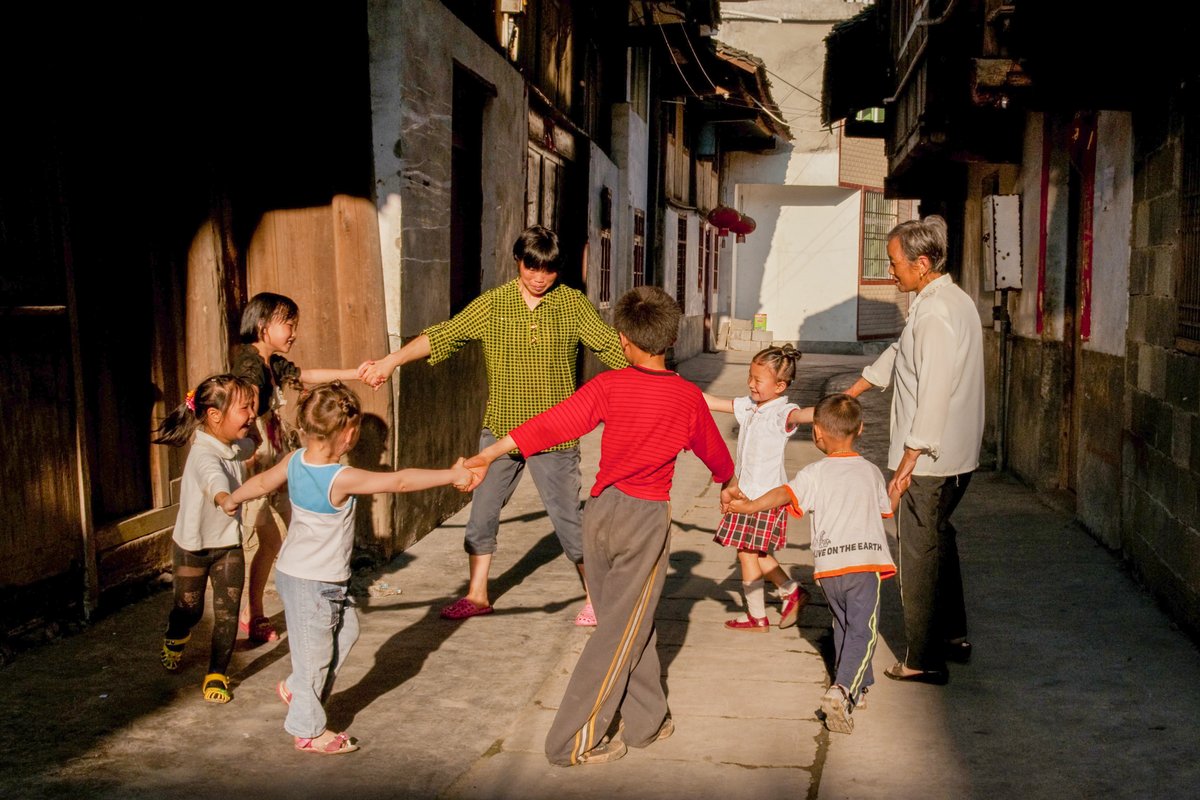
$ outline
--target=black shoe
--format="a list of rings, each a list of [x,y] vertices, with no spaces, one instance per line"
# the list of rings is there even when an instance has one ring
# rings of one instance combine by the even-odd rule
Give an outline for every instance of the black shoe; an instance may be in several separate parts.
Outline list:
[[[948,672],[930,670],[911,673],[904,673],[905,665],[900,661],[891,667],[884,670],[885,676],[895,681],[924,683],[935,685],[945,685],[948,681]]]
[[[948,641],[944,643],[944,656],[948,661],[952,661],[956,663],[965,664],[969,662],[972,654],[972,644],[968,641],[964,639],[960,641]]]

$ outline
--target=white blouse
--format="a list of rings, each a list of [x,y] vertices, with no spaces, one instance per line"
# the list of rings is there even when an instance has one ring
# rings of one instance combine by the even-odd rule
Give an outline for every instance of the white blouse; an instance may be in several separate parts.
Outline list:
[[[984,418],[984,382],[981,320],[973,300],[954,283],[949,275],[943,275],[926,286],[913,301],[901,337],[861,374],[869,382],[884,389],[894,383],[890,427],[889,469],[897,469],[906,448],[922,451],[913,473],[919,476],[949,476],[973,471],[978,465]]]
[[[784,464],[784,448],[788,439],[795,431],[797,427],[788,428],[787,419],[790,413],[798,407],[782,396],[757,406],[748,395],[733,399],[733,413],[739,425],[736,466],[739,489],[749,498],[754,499],[788,482]]]

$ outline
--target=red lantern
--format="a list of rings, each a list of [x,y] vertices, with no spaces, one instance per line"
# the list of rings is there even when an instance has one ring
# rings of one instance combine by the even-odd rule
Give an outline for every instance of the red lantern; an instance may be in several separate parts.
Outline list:
[[[742,216],[734,209],[723,206],[718,206],[709,212],[707,219],[710,224],[719,229],[719,235],[723,237],[727,235],[733,224],[739,220]]]
[[[737,235],[736,240],[739,244],[745,242],[746,235],[753,232],[756,228],[756,223],[754,219],[745,215],[740,215],[738,219],[728,227]]]

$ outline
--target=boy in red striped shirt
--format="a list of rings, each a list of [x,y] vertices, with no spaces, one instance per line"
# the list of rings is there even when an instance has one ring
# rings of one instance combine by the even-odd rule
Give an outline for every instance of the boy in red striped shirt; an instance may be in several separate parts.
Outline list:
[[[614,321],[629,367],[599,374],[564,401],[524,423],[465,463],[481,477],[492,461],[516,448],[526,457],[587,433],[603,422],[599,470],[584,512],[584,560],[588,565],[587,581],[598,623],[578,661],[546,741],[546,754],[552,764],[565,766],[613,761],[625,755],[628,745],[642,748],[673,733],[656,647],[654,615],[663,587],[668,562],[671,519],[669,496],[676,458],[682,449],[692,450],[724,487],[733,475],[735,467],[699,388],[665,368],[665,352],[676,338],[680,316],[679,305],[658,287],[641,286],[625,294],[617,304]],[[618,714],[621,722],[615,734],[606,735]]]

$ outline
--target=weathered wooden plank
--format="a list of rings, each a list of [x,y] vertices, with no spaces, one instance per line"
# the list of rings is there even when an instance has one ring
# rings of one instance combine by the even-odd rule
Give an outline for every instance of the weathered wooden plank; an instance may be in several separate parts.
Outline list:
[[[173,526],[178,512],[178,504],[142,513],[98,528],[94,536],[97,553],[99,553]]]

